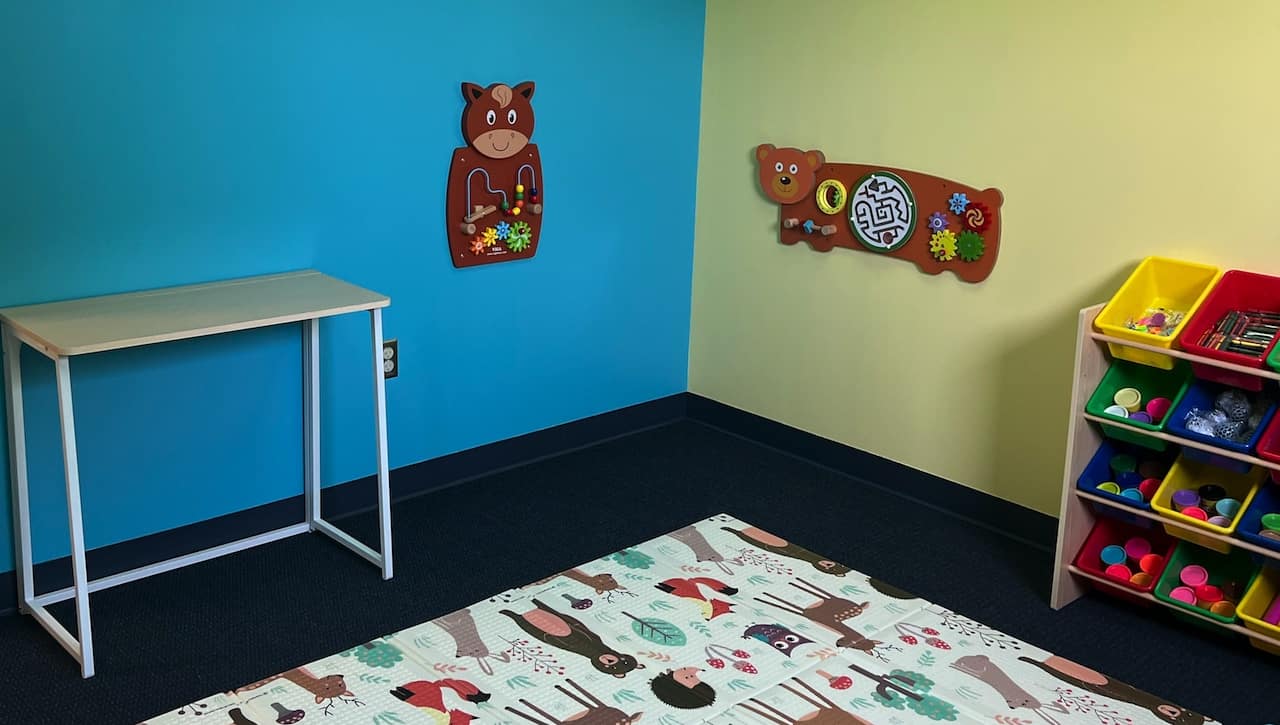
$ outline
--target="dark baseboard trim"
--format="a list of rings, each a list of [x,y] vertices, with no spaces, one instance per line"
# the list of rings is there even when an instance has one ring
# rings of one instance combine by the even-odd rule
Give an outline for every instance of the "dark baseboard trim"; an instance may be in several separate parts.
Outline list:
[[[392,498],[398,501],[507,469],[685,418],[687,394],[679,393],[395,469],[391,473]],[[302,495],[88,551],[86,563],[93,578],[98,578],[280,528],[304,520],[304,502]],[[371,476],[323,488],[322,503],[325,519],[336,520],[374,508],[376,502],[375,476]],[[35,565],[34,576],[37,592],[47,592],[72,585],[69,556]],[[0,573],[0,615],[16,612],[16,577],[13,571]]]
[[[698,395],[689,393],[687,403],[687,414],[689,418],[851,477],[924,506],[940,510],[1040,549],[1052,551],[1056,545],[1057,525],[1056,518],[954,482],[846,445]]]
[[[395,469],[390,473],[393,499],[398,501],[682,419],[691,419],[849,476],[867,484],[961,518],[1039,548],[1052,551],[1056,537],[1057,519],[910,467],[692,393],[680,393]],[[87,553],[87,565],[94,579],[289,525],[303,519],[303,496],[294,497],[93,550]],[[322,504],[326,519],[335,520],[374,508],[376,501],[373,475],[323,489]],[[70,558],[66,557],[35,566],[36,591],[45,592],[71,585]],[[15,612],[16,579],[13,571],[0,573],[0,615]]]

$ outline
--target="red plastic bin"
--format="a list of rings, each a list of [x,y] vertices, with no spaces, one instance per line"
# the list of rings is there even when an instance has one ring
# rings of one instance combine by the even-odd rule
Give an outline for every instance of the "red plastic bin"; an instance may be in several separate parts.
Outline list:
[[[1280,313],[1280,277],[1239,270],[1230,270],[1225,273],[1213,288],[1181,332],[1178,342],[1183,349],[1190,353],[1246,367],[1264,369],[1268,355],[1275,346],[1275,338],[1257,357],[1203,346],[1199,342],[1206,331],[1212,331],[1222,318],[1231,311],[1252,310]],[[1198,378],[1253,391],[1262,390],[1264,379],[1247,374],[1192,362],[1193,374]]]
[[[1096,589],[1143,606],[1151,606],[1150,601],[1126,592],[1151,593],[1171,556],[1177,541],[1158,529],[1143,528],[1108,517],[1097,517],[1093,527],[1073,562],[1078,568],[1107,580],[1112,586],[1104,586],[1090,580],[1090,585]],[[1110,545],[1123,546],[1126,541],[1134,537],[1144,539],[1151,545],[1151,553],[1160,555],[1163,559],[1159,569],[1149,573],[1151,577],[1150,582],[1143,587],[1128,581],[1106,575],[1106,568],[1101,559],[1101,550]],[[1139,568],[1136,562],[1126,562],[1132,571],[1137,572]]]
[[[1280,464],[1280,415],[1276,415],[1272,420],[1258,441],[1256,452],[1259,457],[1270,462]],[[1280,471],[1270,470],[1271,478],[1275,483],[1280,484]]]

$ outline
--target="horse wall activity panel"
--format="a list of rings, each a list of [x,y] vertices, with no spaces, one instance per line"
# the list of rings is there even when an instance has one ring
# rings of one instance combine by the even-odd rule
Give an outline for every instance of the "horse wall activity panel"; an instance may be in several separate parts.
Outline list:
[[[534,125],[532,102],[534,83],[524,82],[512,87],[498,82],[486,88],[472,83],[462,83],[462,94],[466,104],[462,116],[462,132],[467,145],[454,151],[447,185],[446,216],[450,255],[455,267],[465,267],[533,257],[537,250],[541,224],[542,200],[540,156],[536,145],[531,142]]]
[[[966,282],[980,282],[990,276],[998,256],[1001,226],[1000,209],[1004,198],[999,190],[991,188],[980,190],[946,179],[917,172],[867,164],[827,163],[822,151],[761,145],[756,148],[760,184],[765,195],[780,206],[780,242],[791,245],[804,241],[817,251],[826,252],[838,246],[912,261],[924,273],[934,275],[949,270]]]

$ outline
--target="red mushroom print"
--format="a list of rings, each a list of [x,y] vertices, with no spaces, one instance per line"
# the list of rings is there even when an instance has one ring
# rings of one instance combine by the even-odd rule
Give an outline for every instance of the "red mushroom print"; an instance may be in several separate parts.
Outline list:
[[[300,721],[305,718],[305,711],[298,709],[292,710],[288,709],[279,702],[274,702],[270,705],[278,715],[276,721],[277,725],[291,725]]]
[[[843,675],[839,676],[833,675],[823,670],[819,669],[817,674],[827,679],[829,684],[832,689],[843,690],[849,689],[853,683],[852,678]]]

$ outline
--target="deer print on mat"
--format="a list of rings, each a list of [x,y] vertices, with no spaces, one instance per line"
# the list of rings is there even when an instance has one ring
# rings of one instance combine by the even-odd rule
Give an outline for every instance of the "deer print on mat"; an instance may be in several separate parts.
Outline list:
[[[793,688],[784,682],[778,686],[801,699],[816,709],[804,715],[796,717],[787,715],[778,709],[757,698],[751,698],[739,706],[766,720],[779,725],[873,725],[870,722],[839,708],[831,701],[807,684],[798,678],[792,678],[792,682],[807,691],[808,695]]]
[[[324,704],[324,714],[329,715],[334,705],[334,700],[358,706],[365,705],[347,687],[343,675],[333,674],[318,678],[304,667],[298,667],[272,676],[251,684],[235,689],[236,694],[259,688],[280,679],[285,679],[312,694],[317,704]]]
[[[1041,702],[1018,684],[985,655],[971,655],[958,658],[949,667],[980,680],[996,690],[1011,710],[1022,708],[1030,710],[1051,725],[1059,725],[1058,721],[1043,711],[1046,707],[1067,715],[1066,710],[1055,703],[1047,705]]]
[[[1043,661],[1024,656],[1017,659],[1042,670],[1068,685],[1084,690],[1095,695],[1135,705],[1147,709],[1162,721],[1174,725],[1202,725],[1207,719],[1205,715],[1189,710],[1120,681],[1112,679],[1101,673],[1061,657],[1050,656]]]
[[[857,603],[835,596],[812,584],[798,578],[790,585],[819,600],[802,608],[771,593],[764,593],[771,601],[755,597],[755,601],[778,608],[790,613],[799,615],[824,627],[840,635],[836,643],[836,647],[849,648],[873,654],[877,647],[883,645],[880,641],[869,639],[846,624],[846,621],[860,615],[869,606],[869,602]]]
[[[485,644],[480,636],[475,622],[469,610],[465,608],[435,619],[434,623],[443,629],[454,640],[456,648],[455,658],[471,657],[476,659],[478,665],[484,674],[493,676],[494,670],[489,659],[505,663],[511,659],[507,652],[492,653]]]
[[[535,713],[539,718],[509,706],[504,709],[537,725],[632,725],[640,720],[644,713],[638,712],[629,715],[621,710],[607,705],[571,679],[566,678],[566,682],[580,693],[581,697],[558,684],[554,688],[559,691],[586,709],[562,719],[548,713],[525,699],[519,699],[520,703]]]
[[[587,658],[596,670],[619,678],[636,669],[644,669],[645,665],[637,662],[634,656],[615,651],[604,643],[600,636],[589,629],[580,621],[566,614],[561,614],[536,598],[532,600],[535,609],[522,615],[506,609],[500,610],[501,614],[509,617],[529,636],[541,642]]]
[[[768,552],[806,562],[819,571],[836,576],[842,577],[851,571],[848,567],[823,557],[787,540],[754,527],[749,527],[739,530],[724,526],[722,530],[730,532],[749,544]]]
[[[695,526],[690,525],[668,534],[673,538],[689,547],[692,551],[698,563],[714,563],[724,574],[733,574],[729,564],[743,565],[740,559],[727,559],[721,554],[715,550],[702,533],[697,530]]]
[[[593,575],[588,574],[580,569],[573,568],[531,583],[522,588],[527,588],[544,584],[560,576],[565,577],[591,588],[596,595],[602,595],[606,602],[612,603],[614,596],[618,595],[637,596],[635,593],[628,591],[626,587],[618,583],[611,573],[607,572]]]

